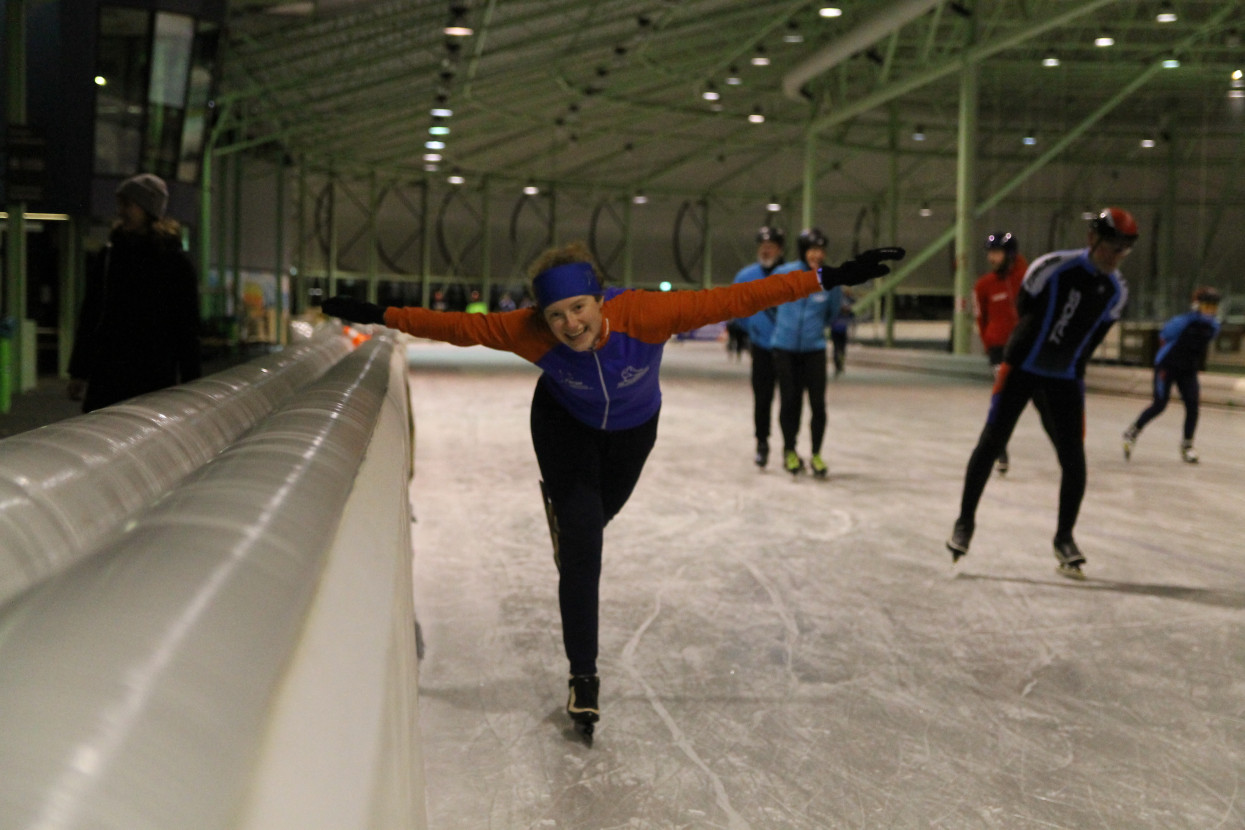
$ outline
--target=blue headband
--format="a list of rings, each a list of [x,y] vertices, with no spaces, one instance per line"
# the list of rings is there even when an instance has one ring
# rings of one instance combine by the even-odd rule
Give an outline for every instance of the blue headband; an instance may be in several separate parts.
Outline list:
[[[542,308],[569,297],[585,295],[598,295],[603,292],[590,262],[576,262],[562,265],[543,271],[534,279],[533,284],[538,305]]]

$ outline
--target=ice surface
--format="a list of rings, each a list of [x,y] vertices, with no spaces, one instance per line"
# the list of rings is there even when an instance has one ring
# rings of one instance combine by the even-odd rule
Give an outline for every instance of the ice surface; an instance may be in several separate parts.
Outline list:
[[[606,532],[601,635],[602,718],[591,750],[569,735],[554,571],[528,432],[528,408],[537,371],[508,355],[435,346],[412,348],[417,448],[413,498],[417,612],[425,641],[420,704],[431,828],[1223,828],[1245,826],[1245,413],[1204,408],[1197,443],[1203,462],[1186,466],[1177,457],[1182,408],[1177,400],[1142,436],[1130,463],[1122,458],[1119,433],[1146,404],[1142,399],[1091,395],[1088,404],[1089,486],[1077,531],[1090,580],[1079,584],[1056,575],[1051,546],[1058,490],[1058,463],[1032,409],[1023,416],[1011,445],[1011,473],[986,487],[971,553],[953,569],[943,543],[956,514],[964,467],[985,416],[989,387],[979,382],[850,365],[828,388],[827,482],[754,467],[748,363],[730,363],[718,343],[672,343],[666,351],[660,436],[632,500]],[[807,411],[799,451],[808,453]]]

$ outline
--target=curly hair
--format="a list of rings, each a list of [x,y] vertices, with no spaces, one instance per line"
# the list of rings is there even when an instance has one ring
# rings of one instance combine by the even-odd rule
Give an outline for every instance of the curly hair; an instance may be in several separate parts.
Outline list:
[[[603,276],[587,245],[581,241],[575,241],[562,246],[548,248],[539,255],[531,264],[527,270],[529,281],[534,281],[537,276],[547,270],[570,263],[585,262],[591,266],[598,281],[604,284]]]

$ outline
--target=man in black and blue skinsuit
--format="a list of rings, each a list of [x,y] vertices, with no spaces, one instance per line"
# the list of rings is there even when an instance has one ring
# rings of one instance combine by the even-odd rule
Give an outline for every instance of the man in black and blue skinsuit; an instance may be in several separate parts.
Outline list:
[[[1179,390],[1185,409],[1181,457],[1187,463],[1197,463],[1199,459],[1192,443],[1198,421],[1200,394],[1198,373],[1204,363],[1210,345],[1219,334],[1220,324],[1216,316],[1221,298],[1217,289],[1204,286],[1195,290],[1192,309],[1168,320],[1160,332],[1160,346],[1154,362],[1153,401],[1123,433],[1125,459],[1129,460],[1140,431],[1164,410],[1169,402],[1173,385]]]
[[[1081,568],[1085,561],[1072,535],[1086,487],[1086,468],[1084,446],[1084,372],[1087,361],[1121,314],[1129,293],[1118,268],[1137,240],[1137,224],[1128,211],[1109,207],[1091,221],[1087,248],[1049,253],[1037,259],[1027,270],[1018,299],[1019,321],[1009,338],[995,382],[987,421],[967,466],[959,516],[946,543],[954,562],[967,553],[975,527],[975,512],[997,456],[1007,445],[1021,412],[1034,399],[1043,415],[1042,423],[1056,450],[1062,472],[1057,529],[1052,542],[1061,573],[1072,578],[1084,578]]]

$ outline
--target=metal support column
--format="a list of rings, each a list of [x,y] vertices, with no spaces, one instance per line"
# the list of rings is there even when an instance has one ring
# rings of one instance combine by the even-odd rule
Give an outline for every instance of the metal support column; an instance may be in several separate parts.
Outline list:
[[[379,201],[379,191],[376,171],[372,170],[369,177],[369,191],[367,229],[367,243],[368,247],[367,268],[367,289],[366,293],[367,301],[371,303],[377,303],[378,297],[379,250],[377,217],[380,208]]]
[[[275,188],[274,249],[274,320],[276,344],[283,346],[287,343],[287,309],[285,301],[286,278],[285,251],[286,173],[285,157],[282,153],[277,159]]]
[[[431,192],[431,180],[425,177],[421,193],[421,257],[420,262],[421,284],[421,306],[428,309],[431,304],[431,260],[432,248],[431,244],[432,222],[430,212]]]
[[[891,234],[889,244],[896,244],[898,233],[899,205],[900,198],[899,189],[899,126],[898,107],[892,103],[888,105],[889,117],[889,172],[888,195],[890,203],[890,220]],[[889,348],[894,346],[895,313],[895,292],[893,288],[884,293],[884,346]]]
[[[34,353],[29,354],[27,328],[33,329],[33,322],[26,320],[27,261],[25,203],[13,201],[6,206],[8,218],[5,228],[5,293],[4,314],[13,319],[15,327],[4,344],[7,348],[7,365],[0,367],[7,382],[0,382],[0,412],[9,412],[12,391],[24,391],[35,386]],[[7,4],[5,40],[6,45],[7,109],[6,115],[8,127],[25,126],[27,117],[26,72],[26,0],[11,0]]]
[[[241,346],[245,333],[246,308],[243,299],[243,284],[241,270],[242,204],[242,190],[244,178],[243,172],[244,164],[243,153],[234,154],[232,161],[233,184],[231,219],[232,244],[230,262],[233,279],[233,323],[235,333],[234,346]]]
[[[85,262],[82,241],[85,236],[87,223],[84,217],[71,217],[69,221],[60,224],[61,254],[58,269],[59,276],[58,341],[58,377],[67,379],[69,362],[75,339],[76,318],[84,283]]]
[[[952,327],[953,353],[966,355],[970,349],[973,328],[972,289],[973,276],[971,252],[972,246],[973,212],[976,201],[977,134],[979,85],[979,64],[969,60],[961,74],[958,135],[957,172],[954,304]]]

